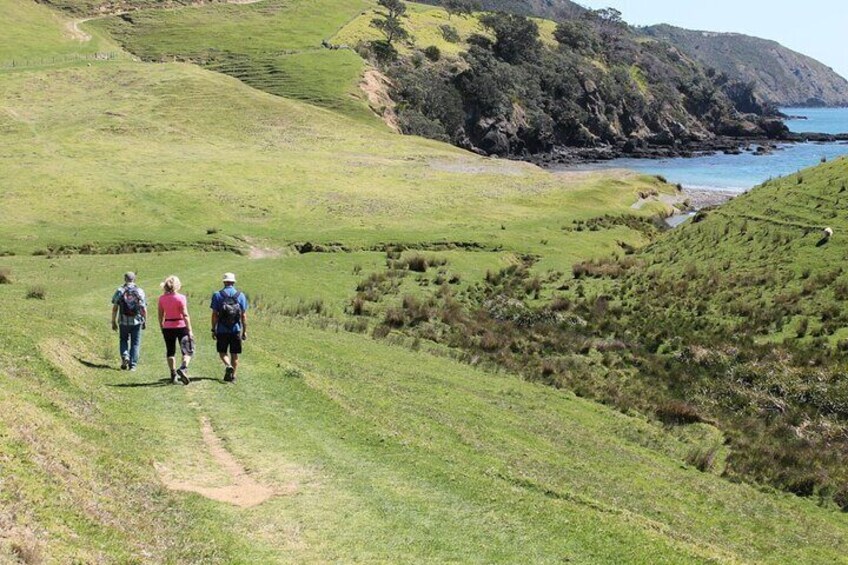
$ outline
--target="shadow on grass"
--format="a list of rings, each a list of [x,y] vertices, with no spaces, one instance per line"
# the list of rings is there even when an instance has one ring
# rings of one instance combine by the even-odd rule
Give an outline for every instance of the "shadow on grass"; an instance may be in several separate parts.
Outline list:
[[[74,357],[79,363],[88,368],[96,369],[117,370],[117,368],[107,364],[99,363],[94,362],[83,359],[79,357]]]
[[[130,388],[153,387],[172,386],[172,382],[170,378],[163,378],[156,381],[150,382],[142,382],[126,383],[112,384],[107,386],[117,388]]]
[[[138,388],[153,387],[176,386],[184,386],[186,385],[176,384],[169,378],[163,378],[156,381],[148,382],[137,382],[113,384],[107,386],[118,388]],[[212,381],[224,384],[220,379],[205,377],[193,377],[189,379],[191,383],[203,381]]]

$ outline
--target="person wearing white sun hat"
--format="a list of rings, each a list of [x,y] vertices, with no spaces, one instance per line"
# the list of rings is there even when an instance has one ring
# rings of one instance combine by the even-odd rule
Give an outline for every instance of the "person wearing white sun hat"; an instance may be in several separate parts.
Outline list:
[[[225,366],[224,381],[229,382],[235,382],[239,363],[239,356],[242,352],[242,345],[247,336],[246,332],[248,303],[247,298],[235,287],[236,277],[234,273],[229,272],[222,275],[223,288],[213,294],[211,301],[211,330],[213,338],[216,339],[218,355]]]

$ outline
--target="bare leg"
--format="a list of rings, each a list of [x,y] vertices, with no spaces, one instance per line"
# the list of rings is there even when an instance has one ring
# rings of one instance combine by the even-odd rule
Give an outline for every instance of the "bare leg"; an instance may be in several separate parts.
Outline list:
[[[176,368],[175,357],[168,357],[167,359],[167,363],[172,375],[174,373]]]
[[[187,368],[191,361],[192,357],[191,355],[183,355],[182,358],[182,366],[183,368]]]
[[[231,366],[230,358],[228,354],[226,353],[219,353],[220,358],[224,365],[227,366]]]
[[[231,366],[233,367],[233,371],[234,377],[236,373],[238,368],[238,354],[233,353],[232,355],[231,362]]]

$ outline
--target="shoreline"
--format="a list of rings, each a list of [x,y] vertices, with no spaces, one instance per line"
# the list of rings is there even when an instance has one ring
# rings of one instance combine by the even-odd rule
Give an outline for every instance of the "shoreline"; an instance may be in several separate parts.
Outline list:
[[[590,164],[623,158],[653,160],[680,158],[692,158],[719,154],[735,155],[750,153],[760,156],[779,151],[786,145],[809,143],[848,143],[848,134],[793,133],[781,138],[737,138],[725,137],[708,140],[667,145],[652,145],[630,146],[629,143],[622,146],[610,145],[591,147],[558,146],[546,152],[529,155],[515,155],[508,158],[532,163],[544,168]]]
[[[689,201],[690,211],[697,211],[703,209],[721,205],[729,201],[743,193],[719,188],[714,189],[689,187],[684,186],[681,192],[685,199]]]

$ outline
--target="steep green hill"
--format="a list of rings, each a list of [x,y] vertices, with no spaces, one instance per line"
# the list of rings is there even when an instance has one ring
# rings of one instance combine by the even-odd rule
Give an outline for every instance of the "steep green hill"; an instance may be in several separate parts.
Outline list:
[[[753,83],[759,96],[773,104],[781,106],[848,106],[848,81],[817,60],[789,49],[773,41],[736,33],[718,33],[688,30],[667,25],[658,25],[641,29],[646,35],[667,41],[705,65],[716,69],[735,79]]]
[[[350,50],[331,50],[322,48],[322,42],[371,4],[365,0],[341,4],[333,0],[321,0],[309,3],[269,0],[251,5],[216,4],[161,10],[142,9],[120,16],[97,21],[92,25],[115,37],[130,51],[147,61],[189,61],[232,76],[253,87],[276,95],[303,100],[365,119],[371,115],[358,86],[364,67],[362,59]]]
[[[625,406],[655,394],[653,405],[659,414],[672,406],[675,419],[704,419],[715,422],[733,437],[727,473],[746,475],[800,494],[833,497],[844,508],[848,508],[848,466],[845,459],[848,424],[848,382],[845,377],[848,347],[848,277],[845,272],[848,191],[848,162],[845,158],[770,181],[716,209],[699,212],[692,221],[623,261],[575,265],[574,273],[586,279],[572,296],[578,302],[574,310],[587,317],[590,336],[617,338],[639,357],[643,377],[628,382],[629,392],[617,401]],[[593,393],[610,401],[614,398],[599,384]]]
[[[386,323],[398,306],[426,303],[433,296],[469,300],[500,273],[524,267],[553,287],[571,284],[570,264],[642,246],[657,234],[648,217],[667,213],[679,196],[660,180],[630,175],[552,174],[529,165],[482,158],[438,142],[396,135],[366,111],[273,95],[195,64],[124,59],[25,65],[0,71],[0,418],[0,562],[38,563],[514,562],[641,563],[771,562],[814,563],[844,561],[848,528],[842,515],[826,504],[719,477],[725,435],[707,422],[668,427],[645,415],[618,412],[438,342],[439,320],[418,323],[435,331],[419,340]],[[198,340],[188,388],[168,384],[162,342],[152,326],[145,333],[142,362],[136,373],[119,372],[115,335],[108,329],[109,297],[127,269],[133,269],[152,298],[162,277],[176,273],[183,281]],[[226,386],[208,334],[208,300],[224,271],[235,271],[251,302],[249,336],[238,385]],[[247,7],[204,6],[194,13],[137,14],[144,21],[204,18],[203,35],[227,37],[232,29],[222,12],[259,30],[269,23]],[[301,45],[319,44],[325,30],[318,24],[282,34]],[[700,472],[693,453],[719,452],[717,467]],[[150,25],[169,47],[191,34]],[[60,16],[42,10],[38,26],[66,25]],[[265,7],[310,10],[314,4],[294,1]],[[79,41],[59,40],[54,52],[76,52]],[[11,10],[30,5],[18,0],[0,6],[0,20]],[[270,32],[255,43],[261,51],[277,41]],[[341,0],[323,7],[343,14],[350,4]],[[582,356],[591,368],[600,364],[598,351]],[[329,79],[317,92],[338,95]],[[193,37],[186,54],[208,42]],[[534,307],[549,301],[548,290],[533,300]]]

